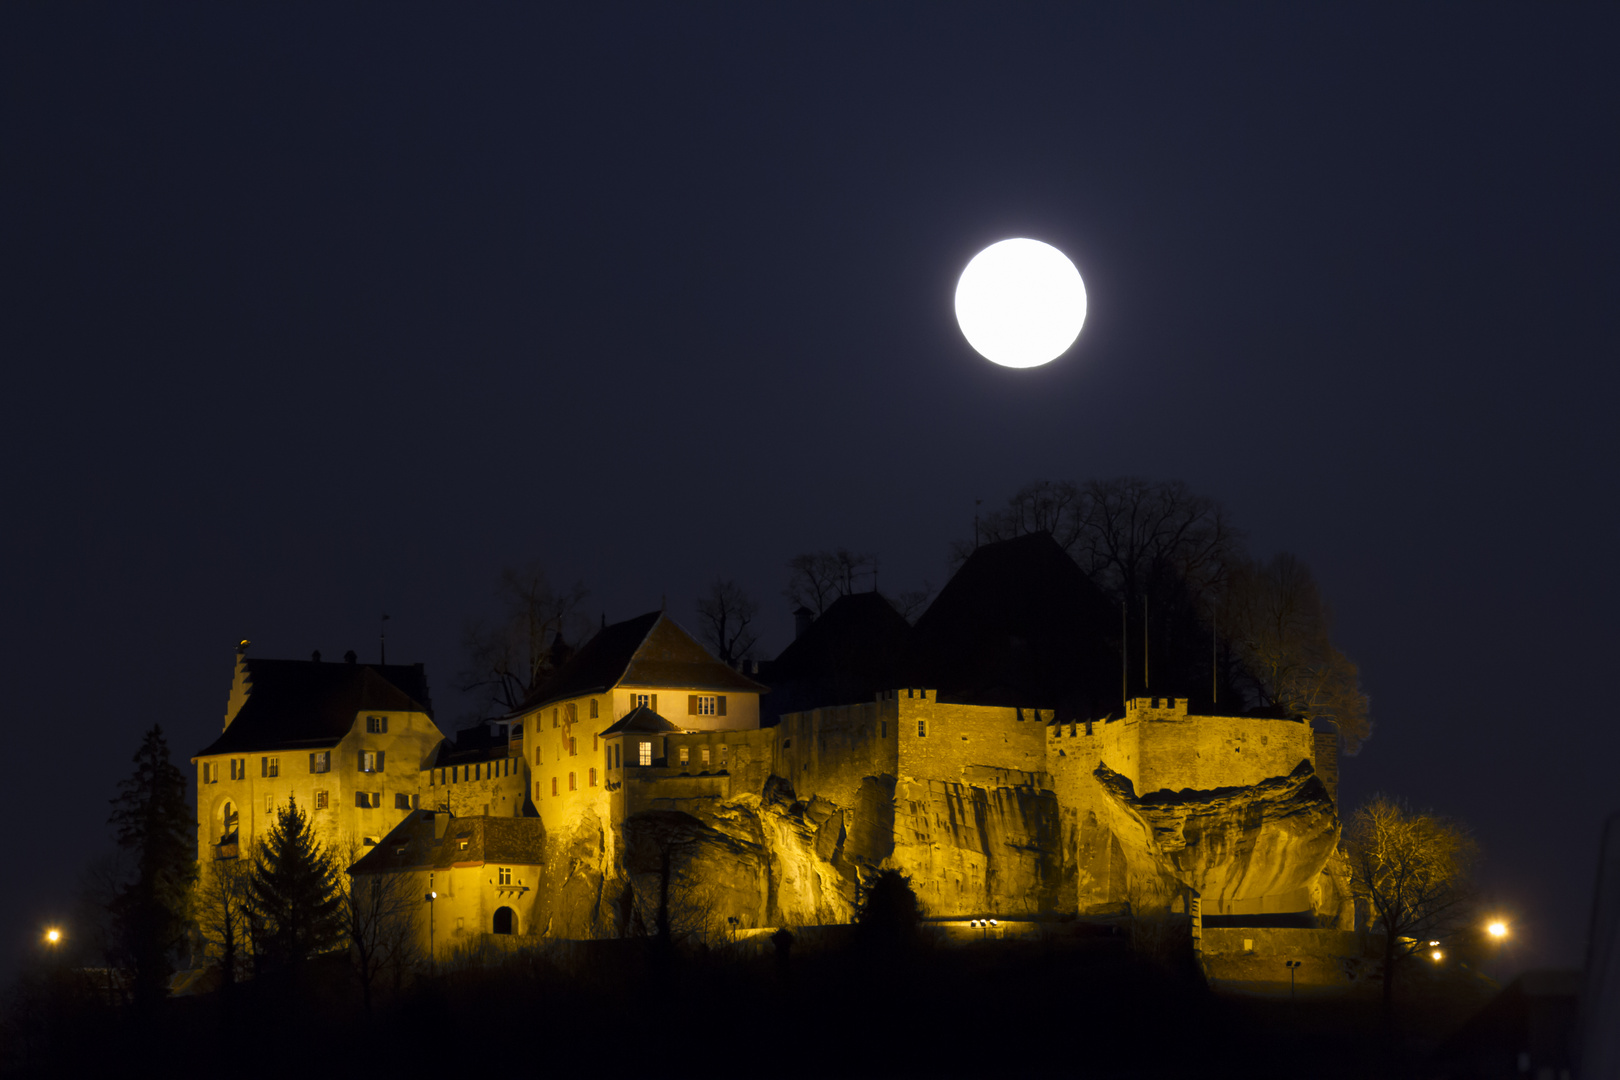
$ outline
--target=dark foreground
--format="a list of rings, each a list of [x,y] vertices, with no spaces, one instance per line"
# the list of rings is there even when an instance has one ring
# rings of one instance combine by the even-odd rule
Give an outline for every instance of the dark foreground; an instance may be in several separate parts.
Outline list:
[[[851,947],[798,950],[785,969],[772,954],[662,953],[640,940],[488,957],[397,988],[381,987],[370,1016],[341,955],[219,992],[171,999],[146,1017],[75,989],[68,971],[33,973],[10,1008],[1,1060],[8,1076],[173,1074],[276,1077],[364,1068],[368,1075],[421,1075],[423,1070],[534,1075],[557,1070],[630,1071],[660,1076],[1039,1075],[1103,1077],[1423,1077],[1437,1075],[1430,1051],[1484,1001],[1486,987],[1432,982],[1404,986],[1392,1029],[1383,1023],[1377,997],[1366,995],[1211,992],[1187,956],[1154,963],[1134,955],[1118,940],[1101,938],[1050,942],[990,942],[963,948],[918,948],[876,954]]]

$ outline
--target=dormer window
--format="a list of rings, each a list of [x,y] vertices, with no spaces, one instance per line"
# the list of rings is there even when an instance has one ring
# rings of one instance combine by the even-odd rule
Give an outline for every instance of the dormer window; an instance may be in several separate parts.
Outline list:
[[[366,716],[366,730],[368,734],[383,734],[387,733],[388,727],[388,718],[385,716]]]

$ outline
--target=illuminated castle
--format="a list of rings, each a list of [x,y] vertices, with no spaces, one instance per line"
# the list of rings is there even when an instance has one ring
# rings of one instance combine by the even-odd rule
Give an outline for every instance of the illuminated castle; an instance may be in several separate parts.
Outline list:
[[[238,858],[290,794],[308,809],[324,842],[360,854],[352,873],[408,875],[436,898],[434,948],[443,951],[490,934],[566,938],[615,936],[640,917],[637,906],[661,872],[705,914],[739,928],[847,922],[863,880],[891,866],[908,875],[930,914],[944,919],[992,914],[1031,918],[1106,916],[1126,911],[1201,911],[1203,922],[1351,928],[1347,883],[1336,857],[1335,741],[1296,719],[1191,714],[1184,698],[1135,698],[1120,708],[1118,655],[1107,642],[1117,611],[1044,533],[978,548],[913,628],[875,594],[844,596],[772,662],[744,674],[718,661],[662,612],[604,627],[517,711],[449,739],[433,724],[422,668],[255,660],[240,652],[223,735],[197,756],[200,858]]]

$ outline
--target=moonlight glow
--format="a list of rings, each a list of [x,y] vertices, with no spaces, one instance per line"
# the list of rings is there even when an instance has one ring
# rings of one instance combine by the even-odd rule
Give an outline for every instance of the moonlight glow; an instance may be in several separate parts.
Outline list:
[[[1078,337],[1088,309],[1085,287],[1075,266],[1060,250],[1034,239],[1010,239],[993,244],[974,257],[963,271],[955,295],[955,308],[960,328],[970,345],[988,359],[1003,366],[1023,368],[1044,365],[1067,351]]]

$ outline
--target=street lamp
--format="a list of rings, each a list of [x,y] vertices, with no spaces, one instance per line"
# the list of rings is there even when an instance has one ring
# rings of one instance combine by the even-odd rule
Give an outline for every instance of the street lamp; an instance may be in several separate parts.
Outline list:
[[[1437,963],[1443,959],[1444,955],[1443,951],[1439,949],[1434,949],[1430,955],[1432,960]]]
[[[1508,935],[1508,927],[1505,921],[1498,919],[1489,923],[1487,927],[1487,931],[1491,938],[1501,941]]]
[[[430,921],[430,979],[435,973],[435,965],[436,961],[434,939],[434,902],[437,897],[436,891],[428,891],[425,895],[425,902],[429,905]]]
[[[51,927],[46,930],[44,937],[44,942],[48,945],[53,947],[59,944],[62,939],[62,933],[57,927]]]

